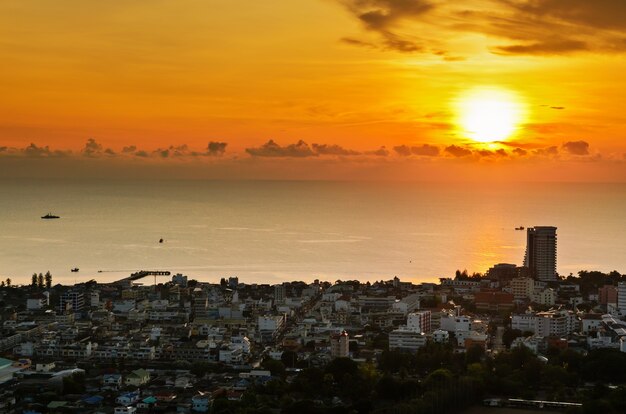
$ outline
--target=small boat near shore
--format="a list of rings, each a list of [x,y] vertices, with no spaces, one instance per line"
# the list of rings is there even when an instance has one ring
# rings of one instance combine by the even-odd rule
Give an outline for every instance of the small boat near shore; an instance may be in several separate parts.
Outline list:
[[[515,227],[515,231],[516,230],[520,231],[525,229],[524,226],[519,226],[521,227]]]
[[[79,270],[79,268],[75,267],[77,268],[73,268],[72,267],[71,272],[78,272]]]
[[[61,216],[54,215],[50,213],[47,214],[41,217],[41,219],[59,219],[60,217]]]

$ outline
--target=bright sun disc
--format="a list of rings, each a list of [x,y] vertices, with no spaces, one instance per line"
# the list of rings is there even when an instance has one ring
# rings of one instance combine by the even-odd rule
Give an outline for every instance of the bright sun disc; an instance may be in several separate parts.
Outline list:
[[[461,96],[457,102],[458,124],[464,136],[478,142],[486,142],[503,141],[510,137],[516,130],[523,117],[523,106],[519,98],[512,92],[502,89],[492,89],[482,88],[469,91]]]

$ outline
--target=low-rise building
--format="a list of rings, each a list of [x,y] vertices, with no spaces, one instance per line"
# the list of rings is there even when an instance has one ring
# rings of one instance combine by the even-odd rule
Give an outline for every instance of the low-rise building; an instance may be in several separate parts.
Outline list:
[[[403,327],[389,332],[389,350],[403,350],[415,352],[427,343],[427,336],[420,332]]]
[[[148,383],[150,380],[150,375],[145,369],[139,369],[134,371],[127,375],[124,381],[126,385],[138,387]]]

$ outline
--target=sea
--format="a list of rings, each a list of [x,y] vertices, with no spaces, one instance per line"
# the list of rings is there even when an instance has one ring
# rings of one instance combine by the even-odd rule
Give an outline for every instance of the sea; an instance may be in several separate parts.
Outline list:
[[[256,181],[0,179],[0,279],[12,278],[13,284],[28,284],[33,273],[51,271],[54,283],[72,284],[88,281],[111,282],[139,270],[160,270],[184,274],[201,281],[216,282],[223,277],[238,277],[242,283],[276,283],[295,280],[387,280],[397,276],[403,281],[424,282],[453,276],[456,269],[482,273],[496,263],[522,264],[527,233],[514,228],[544,225],[558,226],[557,269],[562,276],[585,270],[626,272],[626,184],[558,183],[472,184],[285,181]],[[46,213],[58,215],[59,219],[41,220]]]

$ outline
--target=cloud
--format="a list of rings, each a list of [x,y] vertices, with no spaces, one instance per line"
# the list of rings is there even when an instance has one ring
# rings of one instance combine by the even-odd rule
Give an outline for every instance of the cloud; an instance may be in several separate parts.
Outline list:
[[[45,146],[41,147],[33,143],[21,150],[16,150],[23,155],[31,157],[64,157],[70,155],[72,151],[54,150],[50,150],[49,146]]]
[[[122,150],[122,153],[134,153],[136,150],[137,152],[137,147],[135,145],[131,145],[129,146],[124,146]]]
[[[528,153],[528,151],[524,149],[518,147],[518,148],[513,149],[513,151],[512,152],[518,156],[526,156]]]
[[[349,37],[341,39],[347,44],[411,53],[426,52],[442,56],[443,60],[452,61],[463,59],[462,57],[448,56],[445,51],[447,39],[457,39],[460,33],[476,33],[499,39],[497,46],[487,47],[492,53],[506,55],[534,55],[539,56],[562,55],[589,51],[609,53],[620,53],[626,51],[626,17],[626,0],[481,0],[458,2],[449,2],[430,0],[335,0],[345,7],[367,32],[373,33],[379,38],[375,42]]]
[[[320,155],[332,155],[349,156],[360,155],[360,152],[344,148],[336,144],[319,144],[313,143],[312,146],[313,151]]]
[[[432,145],[428,144],[424,144],[420,146],[415,146],[411,147],[411,152],[416,155],[429,156],[438,156],[440,152],[440,151],[439,147]]]
[[[102,151],[103,147],[92,138],[89,138],[86,143],[82,152],[85,156],[90,156],[90,157],[99,155]]]
[[[584,42],[576,40],[554,40],[548,41],[534,42],[526,44],[516,44],[508,46],[498,46],[493,49],[494,53],[532,55],[552,55],[565,54],[573,52],[588,50],[588,45]]]
[[[468,149],[455,145],[451,145],[445,148],[445,152],[446,152],[456,157],[461,157],[468,156],[472,154],[472,151]]]
[[[438,156],[440,152],[439,147],[433,145],[427,144],[423,144],[420,146],[410,146],[410,147],[406,145],[396,146],[392,149],[399,155],[404,156],[416,155],[425,156]]]
[[[548,147],[540,148],[533,150],[533,154],[539,156],[554,156],[558,155],[558,148],[555,146],[552,146]]]
[[[382,39],[378,45],[352,38],[343,38],[342,41],[358,46],[378,47],[382,49],[403,52],[417,52],[423,50],[423,46],[413,39],[399,35],[396,31],[400,22],[404,20],[417,19],[434,8],[434,4],[425,0],[339,0],[349,11],[354,16],[362,23],[366,30],[376,33]]]
[[[362,47],[373,48],[377,48],[378,46],[370,42],[363,41],[358,39],[347,37],[345,37],[340,39],[341,42],[349,45]]]
[[[191,155],[187,144],[183,144],[176,146],[171,145],[166,148],[160,148],[153,151],[153,155],[154,154],[163,158],[167,158],[171,156],[174,157],[180,157],[187,156]]]
[[[115,156],[116,154],[111,148],[104,149],[102,145],[98,143],[95,139],[89,138],[86,143],[82,151],[81,152],[83,156],[94,158],[99,157],[103,155],[111,156]]]
[[[564,22],[577,25],[601,29],[603,30],[610,29],[622,30],[626,29],[626,3],[622,0],[598,0],[594,1],[584,0],[515,0],[510,2],[517,10],[524,12],[530,15],[539,17],[544,16],[549,16]]]
[[[506,157],[509,155],[508,154],[504,149],[500,148],[500,149],[494,151],[488,150],[478,150],[474,151],[474,155],[475,154],[482,157]]]
[[[210,141],[207,146],[207,150],[206,154],[210,156],[222,156],[225,152],[228,144],[225,142]]]
[[[294,144],[291,144],[284,147],[278,144],[274,140],[270,140],[259,147],[254,147],[246,148],[245,151],[249,154],[256,157],[308,157],[316,155],[307,143],[301,140]]]
[[[405,145],[400,145],[402,146],[397,146],[393,147],[394,151],[396,151],[397,154],[403,156],[410,156],[411,154],[411,149],[409,146]]]
[[[575,155],[589,155],[589,144],[585,141],[579,140],[581,141],[570,141],[563,144],[563,148],[570,154]]]
[[[372,151],[366,151],[365,154],[370,155],[378,156],[381,157],[385,157],[389,155],[389,151],[387,150],[385,146],[381,146],[379,149]]]
[[[430,1],[420,0],[344,0],[343,2],[354,15],[364,24],[367,29],[375,31],[385,31],[394,28],[397,22],[403,19],[418,17],[432,9],[434,6]]]

